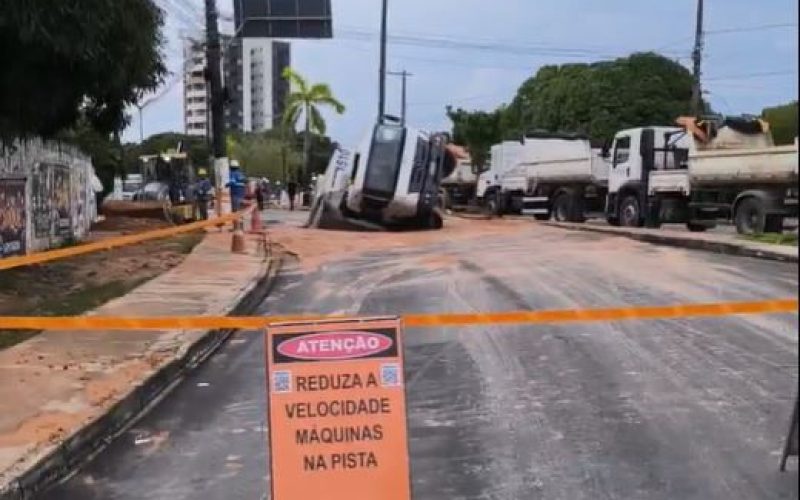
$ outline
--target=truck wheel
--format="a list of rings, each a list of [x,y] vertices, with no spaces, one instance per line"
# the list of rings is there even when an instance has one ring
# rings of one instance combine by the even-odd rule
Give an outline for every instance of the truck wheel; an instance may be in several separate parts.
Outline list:
[[[439,206],[443,209],[448,210],[452,209],[452,203],[451,198],[449,194],[446,190],[442,190],[440,193]]]
[[[687,229],[691,232],[704,232],[706,231],[711,228],[707,225],[699,223],[689,222],[686,225]]]
[[[488,196],[487,204],[490,214],[498,216],[502,216],[504,212],[503,203],[503,195],[500,190],[496,190]]]
[[[627,227],[641,227],[642,224],[641,211],[638,198],[632,195],[624,198],[620,206],[620,225]]]
[[[558,222],[571,222],[572,216],[572,208],[568,194],[559,194],[553,202],[552,213],[553,219]]]
[[[765,229],[767,219],[763,202],[757,198],[752,197],[744,200],[737,206],[735,217],[735,223],[738,233],[746,235],[759,234],[763,233]]]

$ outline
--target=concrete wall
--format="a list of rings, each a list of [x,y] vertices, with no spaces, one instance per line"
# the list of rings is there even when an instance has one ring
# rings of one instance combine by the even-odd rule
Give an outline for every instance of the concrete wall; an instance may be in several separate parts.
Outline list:
[[[96,217],[96,200],[92,184],[94,172],[90,158],[73,146],[33,139],[22,142],[17,142],[0,150],[0,258],[50,249],[69,241],[82,240],[88,235],[91,224]]]

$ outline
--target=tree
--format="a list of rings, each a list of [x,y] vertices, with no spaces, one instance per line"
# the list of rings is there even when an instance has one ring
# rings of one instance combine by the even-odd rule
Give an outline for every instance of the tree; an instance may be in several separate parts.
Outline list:
[[[301,115],[304,119],[303,138],[303,152],[302,171],[300,177],[301,182],[308,179],[311,142],[311,134],[325,135],[326,129],[326,124],[319,107],[325,106],[332,107],[336,113],[341,114],[345,112],[345,106],[334,97],[330,88],[327,84],[317,83],[312,85],[291,68],[286,68],[282,76],[291,83],[293,89],[287,99],[286,108],[283,119],[285,124],[295,130]]]
[[[469,151],[474,166],[482,170],[488,159],[491,146],[501,141],[503,137],[501,126],[501,117],[503,113],[503,108],[493,112],[477,111],[467,111],[460,108],[455,110],[450,106],[447,106],[447,115],[453,123],[453,142],[466,146]]]
[[[505,111],[500,123],[504,133],[521,133],[535,129],[557,132],[577,132],[584,133],[597,140],[609,139],[620,129],[645,125],[672,124],[676,118],[689,113],[692,88],[692,74],[678,63],[654,53],[636,53],[628,57],[588,64],[570,64],[542,67],[534,77],[524,82],[510,106]]]
[[[160,49],[163,43],[161,31],[165,16],[152,0],[4,0],[0,13],[0,53],[6,54],[0,76],[0,138],[8,139],[28,135],[55,136],[58,132],[76,125],[82,119],[97,132],[107,134],[120,131],[128,121],[124,111],[127,106],[138,102],[143,94],[155,90],[167,72]]]
[[[248,176],[257,177],[266,177],[272,181],[284,180],[283,157],[285,146],[283,140],[268,133],[248,133],[244,134],[227,134],[229,156],[239,161]],[[300,167],[302,160],[299,153],[291,150],[287,156],[287,168],[293,170]]]
[[[786,144],[792,144],[798,135],[798,100],[793,102],[779,106],[764,109],[762,113],[763,119],[767,121],[770,125],[775,143],[779,145]]]

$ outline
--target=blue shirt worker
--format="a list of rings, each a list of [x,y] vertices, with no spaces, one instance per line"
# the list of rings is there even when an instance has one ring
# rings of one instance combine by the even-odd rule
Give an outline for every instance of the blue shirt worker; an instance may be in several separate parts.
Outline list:
[[[231,199],[231,207],[233,212],[238,212],[241,208],[243,199],[245,198],[247,180],[240,168],[238,161],[234,160],[230,164],[230,175],[229,182],[225,185],[230,189]]]
[[[207,176],[207,171],[201,168],[198,172],[199,178],[195,185],[195,201],[200,220],[208,220],[208,203],[211,197],[211,194],[213,187]]]

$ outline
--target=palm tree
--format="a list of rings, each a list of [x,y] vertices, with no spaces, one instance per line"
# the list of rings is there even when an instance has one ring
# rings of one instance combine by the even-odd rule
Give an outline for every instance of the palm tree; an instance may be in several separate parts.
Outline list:
[[[304,118],[303,160],[301,180],[305,180],[308,172],[310,151],[310,136],[312,132],[323,136],[326,131],[326,124],[319,107],[326,106],[332,107],[336,113],[341,114],[345,111],[345,106],[333,96],[330,87],[326,84],[321,83],[311,84],[304,78],[292,69],[287,67],[283,73],[283,77],[291,83],[292,91],[288,97],[283,119],[285,126],[289,126],[295,129],[301,116]]]

